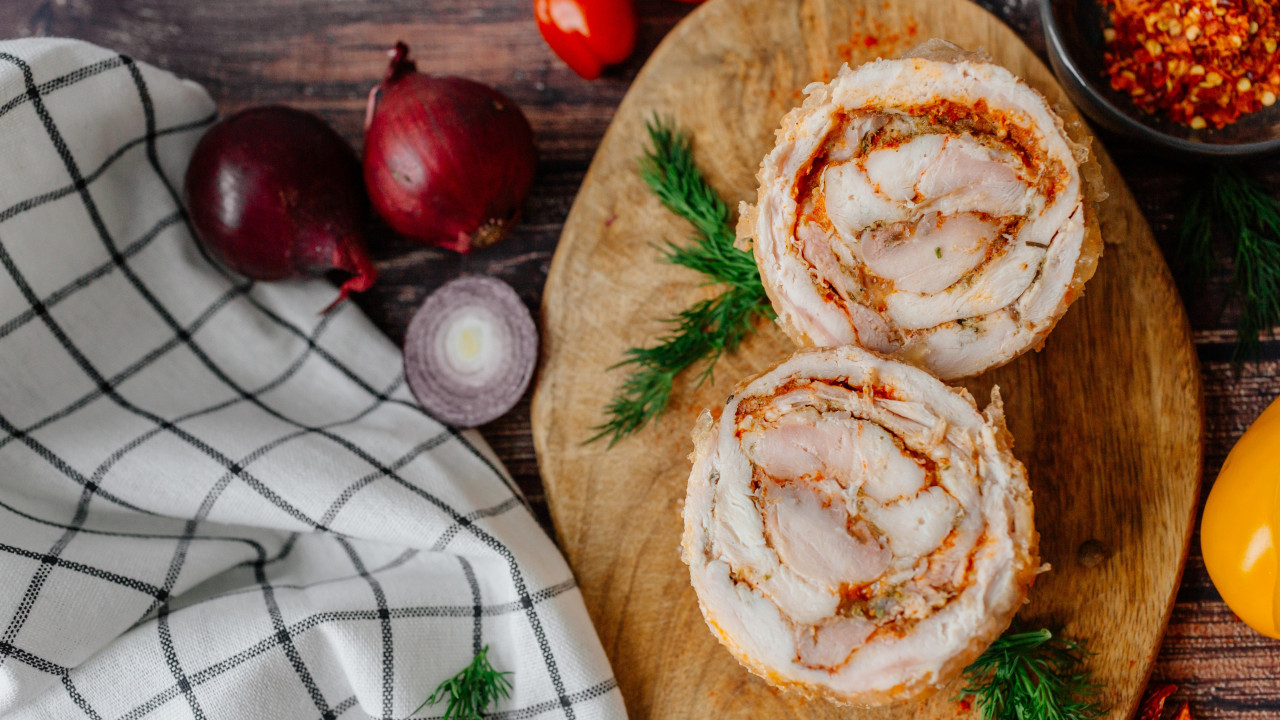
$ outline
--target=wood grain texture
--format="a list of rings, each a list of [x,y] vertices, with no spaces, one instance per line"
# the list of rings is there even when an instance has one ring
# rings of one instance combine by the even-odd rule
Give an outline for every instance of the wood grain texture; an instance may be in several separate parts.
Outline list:
[[[532,410],[534,439],[555,525],[634,718],[948,718],[966,714],[950,701],[961,685],[955,683],[926,702],[870,711],[842,709],[776,692],[738,666],[706,629],[678,551],[692,422],[700,408],[720,404],[731,385],[791,352],[791,344],[771,325],[716,367],[717,382],[698,389],[678,384],[671,411],[654,426],[614,446],[583,444],[623,374],[606,370],[627,347],[650,343],[663,327],[660,320],[710,292],[691,271],[661,265],[651,240],[686,236],[689,232],[647,192],[635,171],[650,114],[668,115],[692,132],[699,163],[729,204],[755,197],[755,173],[782,115],[798,102],[797,88],[831,75],[843,60],[868,61],[885,47],[849,40],[917,26],[919,37],[941,37],[970,48],[982,47],[1064,109],[1066,102],[1050,73],[1005,25],[968,2],[927,0],[715,0],[673,30],[635,81],[602,142],[564,227],[543,299],[544,356]],[[1002,387],[1017,455],[1029,466],[1043,558],[1056,569],[1039,579],[1020,617],[1032,623],[1064,624],[1068,633],[1090,640],[1095,677],[1107,687],[1112,717],[1128,717],[1140,700],[1176,591],[1198,498],[1201,432],[1200,386],[1189,326],[1155,241],[1112,161],[1099,152],[1110,196],[1099,209],[1107,248],[1098,273],[1042,351],[966,383],[976,397],[986,398],[993,383]]]
[[[554,58],[539,38],[527,0],[65,0],[1,0],[0,37],[67,36],[95,42],[170,69],[209,88],[222,111],[268,102],[295,104],[321,113],[359,148],[364,93],[383,73],[382,48],[401,38],[423,53],[425,69],[451,72],[492,83],[518,100],[534,124],[540,151],[538,177],[519,226],[505,243],[465,258],[412,244],[377,222],[368,229],[381,275],[378,285],[356,302],[394,340],[399,340],[414,309],[433,288],[462,273],[492,274],[509,281],[535,310],[561,228],[593,154],[630,83],[660,40],[695,6],[670,0],[636,0],[642,27],[634,56],[595,82],[584,82]],[[1280,641],[1262,638],[1235,619],[1209,581],[1194,537],[1187,569],[1151,681],[1179,683],[1176,701],[1189,700],[1198,719],[1257,720],[1280,717]],[[1185,297],[1202,369],[1206,426],[1203,501],[1229,448],[1280,389],[1280,341],[1265,342],[1263,361],[1246,363],[1237,377],[1228,363],[1238,309],[1225,298],[1231,271],[1228,241],[1221,240],[1222,259],[1207,288],[1191,287]],[[1203,166],[1103,133],[1101,137],[1176,272],[1176,235],[1187,191],[1204,177]],[[511,412],[480,430],[518,481],[542,521],[550,527],[530,433],[528,398]],[[1044,59],[1037,0],[974,0],[1006,22]],[[1280,163],[1263,158],[1250,165],[1280,193]]]

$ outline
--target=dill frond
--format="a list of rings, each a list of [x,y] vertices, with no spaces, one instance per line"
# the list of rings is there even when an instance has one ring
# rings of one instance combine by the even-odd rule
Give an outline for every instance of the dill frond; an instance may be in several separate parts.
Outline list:
[[[1180,259],[1191,281],[1203,286],[1213,265],[1212,240],[1217,232],[1234,242],[1233,292],[1243,306],[1237,329],[1237,341],[1234,357],[1236,363],[1256,357],[1260,349],[1260,336],[1280,324],[1280,200],[1266,192],[1255,179],[1238,167],[1218,163],[1213,167],[1208,181],[1199,185],[1190,197],[1181,228],[1179,242]]]
[[[500,698],[508,698],[512,685],[506,676],[514,673],[496,671],[487,660],[487,645],[474,658],[470,664],[457,674],[441,683],[422,705],[413,711],[412,716],[429,705],[433,706],[441,702],[446,702],[443,720],[482,720],[483,714],[489,706]]]
[[[1104,710],[1094,699],[1100,687],[1092,683],[1084,667],[1085,649],[1081,644],[1068,640],[1046,629],[1021,633],[1015,628],[1000,637],[963,672],[968,683],[959,697],[974,697],[983,720],[1086,720],[1099,717]]]
[[[698,385],[712,378],[713,365],[724,352],[733,352],[761,318],[772,319],[774,315],[752,255],[734,247],[735,234],[726,205],[696,165],[689,135],[677,129],[671,121],[654,118],[648,123],[649,147],[640,160],[640,175],[666,208],[689,222],[695,231],[688,245],[665,244],[663,261],[700,272],[711,283],[725,286],[715,298],[701,300],[668,320],[671,329],[652,347],[630,348],[613,368],[626,367],[632,369],[605,409],[607,421],[593,429],[599,432],[587,442],[610,436],[610,445],[640,429],[666,409],[676,376],[691,366],[703,362],[698,378]]]

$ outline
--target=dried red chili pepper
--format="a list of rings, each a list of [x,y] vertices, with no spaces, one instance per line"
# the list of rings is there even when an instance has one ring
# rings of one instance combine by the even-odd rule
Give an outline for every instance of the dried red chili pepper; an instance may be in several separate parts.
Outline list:
[[[1171,684],[1160,687],[1153,690],[1138,712],[1137,720],[1160,720],[1166,701],[1177,689],[1176,685]]]
[[[1111,87],[1128,94],[1137,106],[1148,112],[1162,112],[1175,121],[1199,129],[1212,125],[1219,128],[1236,121],[1240,116],[1274,104],[1280,89],[1280,11],[1271,0],[1110,0],[1108,10],[1110,25],[1104,32],[1108,47],[1104,57]]]
[[[1189,703],[1184,701],[1177,714],[1173,720],[1194,720],[1194,719],[1190,712]]]
[[[535,17],[541,34],[552,49],[567,65],[583,78],[591,80],[600,76],[605,66],[621,62],[631,55],[635,45],[638,23],[633,0],[534,0]]]

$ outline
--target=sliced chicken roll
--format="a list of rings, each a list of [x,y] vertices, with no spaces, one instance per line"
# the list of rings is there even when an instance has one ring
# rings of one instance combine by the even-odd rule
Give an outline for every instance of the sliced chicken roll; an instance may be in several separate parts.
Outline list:
[[[966,391],[949,387],[920,369],[852,346],[801,351],[736,389],[716,418],[704,411],[694,431],[695,450],[685,506],[682,550],[706,623],[740,663],[772,684],[849,704],[876,705],[920,696],[952,680],[1007,628],[1039,569],[1032,500],[1023,465],[1013,457],[997,390],[984,415]]]
[[[1038,93],[1008,71],[940,41],[930,41],[914,56],[844,68],[830,83],[810,85],[806,102],[785,117],[774,148],[760,166],[757,206],[742,205],[739,247],[751,245],[781,326],[800,346],[856,344],[918,364],[944,379],[966,377],[1007,362],[1041,343],[1094,272],[1102,246],[1095,216],[1080,169],[1089,151],[1068,139],[1061,120]]]

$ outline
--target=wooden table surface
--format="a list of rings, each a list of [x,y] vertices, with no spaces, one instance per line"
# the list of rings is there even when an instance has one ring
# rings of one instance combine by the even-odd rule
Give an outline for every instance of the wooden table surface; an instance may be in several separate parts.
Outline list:
[[[528,0],[0,0],[0,38],[40,35],[77,37],[110,47],[204,84],[224,112],[256,104],[283,103],[319,112],[359,148],[366,93],[385,70],[385,49],[400,38],[411,44],[420,67],[433,73],[462,75],[497,87],[522,105],[535,130],[540,152],[538,176],[521,224],[503,244],[466,257],[417,246],[380,225],[371,230],[381,277],[378,286],[358,299],[361,307],[392,338],[399,342],[412,312],[433,288],[462,273],[483,273],[506,279],[535,310],[560,230],[583,176],[614,111],[647,55],[692,6],[668,0],[639,0],[640,36],[634,57],[595,82],[582,81],[552,55],[537,32]],[[1175,700],[1189,699],[1198,718],[1280,718],[1280,643],[1251,632],[1224,605],[1205,572],[1197,532],[1152,683],[1176,682],[1181,688]],[[1207,287],[1187,290],[1185,297],[1202,366],[1206,420],[1205,495],[1234,441],[1280,390],[1280,340],[1264,343],[1262,359],[1233,371],[1230,361],[1237,311],[1227,300],[1231,264],[1225,258]],[[1201,167],[1102,134],[1171,263],[1185,191],[1205,178]],[[527,397],[511,413],[480,430],[514,474],[545,524],[549,521],[531,440]],[[1034,0],[979,0],[1009,24],[1043,57],[1043,43]],[[1256,166],[1278,189],[1280,163]]]

